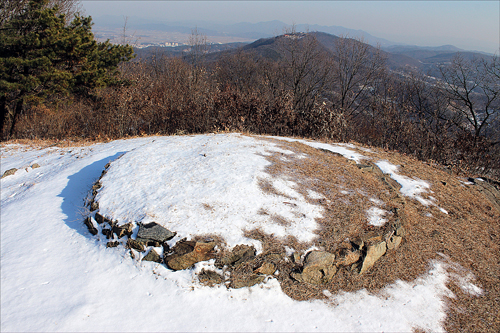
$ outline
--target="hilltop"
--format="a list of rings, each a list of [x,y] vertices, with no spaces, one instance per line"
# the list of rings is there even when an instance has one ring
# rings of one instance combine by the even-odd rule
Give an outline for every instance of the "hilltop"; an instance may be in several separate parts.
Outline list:
[[[500,327],[496,313],[499,294],[499,208],[498,184],[484,179],[461,178],[438,166],[400,154],[358,144],[338,144],[292,138],[223,134],[182,136],[155,136],[82,145],[67,143],[2,144],[1,172],[17,168],[1,180],[2,294],[2,330],[104,330],[193,331],[208,330],[311,331],[352,331],[469,330],[494,331]],[[165,242],[156,241],[148,230],[171,230]],[[197,258],[189,267],[172,267],[182,258]],[[246,249],[245,255],[235,258],[239,249]],[[383,245],[383,254],[372,254]],[[145,248],[133,247],[143,241]]]

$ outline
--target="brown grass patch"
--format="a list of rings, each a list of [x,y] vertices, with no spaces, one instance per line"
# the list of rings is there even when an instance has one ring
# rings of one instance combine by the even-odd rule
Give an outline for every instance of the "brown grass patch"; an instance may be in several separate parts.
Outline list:
[[[330,284],[320,288],[305,286],[280,276],[281,287],[288,295],[296,299],[323,298],[322,290],[327,289],[334,293],[341,290],[353,291],[365,288],[374,293],[397,280],[412,281],[429,270],[429,262],[439,257],[438,252],[448,256],[451,262],[457,263],[477,277],[475,283],[484,290],[479,297],[464,293],[451,278],[448,286],[457,297],[448,300],[449,307],[444,329],[454,332],[469,331],[500,332],[500,317],[497,312],[500,306],[500,214],[475,187],[462,184],[457,176],[432,165],[420,162],[412,157],[371,148],[372,152],[358,151],[373,161],[385,160],[400,166],[397,173],[413,178],[417,178],[430,182],[430,190],[424,197],[433,197],[437,206],[445,209],[449,214],[445,214],[435,206],[424,206],[414,199],[399,196],[372,173],[362,171],[352,162],[342,157],[313,148],[300,143],[272,140],[281,146],[298,154],[306,153],[309,158],[296,159],[291,156],[284,161],[278,153],[266,158],[273,164],[265,170],[274,176],[284,175],[298,184],[296,190],[306,197],[309,189],[321,194],[326,198],[309,201],[321,204],[324,208],[323,218],[317,221],[320,227],[315,245],[323,247],[326,251],[335,252],[343,240],[382,229],[390,224],[394,216],[385,216],[390,220],[381,228],[369,226],[366,221],[366,210],[373,205],[369,198],[375,198],[384,202],[383,210],[389,210],[396,208],[405,219],[404,223],[407,233],[401,246],[396,251],[388,251],[367,273],[360,276],[347,268],[341,268]],[[280,268],[283,276],[294,269],[291,263]]]

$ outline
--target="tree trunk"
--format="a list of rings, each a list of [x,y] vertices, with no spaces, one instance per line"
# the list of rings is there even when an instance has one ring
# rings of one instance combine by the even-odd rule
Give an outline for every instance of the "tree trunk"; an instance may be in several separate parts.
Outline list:
[[[0,98],[0,139],[3,140],[4,136],[3,137],[4,132],[4,128],[6,123],[7,115],[7,100],[5,95],[2,95]]]
[[[15,106],[14,113],[12,119],[11,125],[8,138],[12,138],[14,132],[15,126],[17,122],[19,116],[22,112],[22,111],[24,104],[24,99],[22,98],[20,99],[19,99]]]

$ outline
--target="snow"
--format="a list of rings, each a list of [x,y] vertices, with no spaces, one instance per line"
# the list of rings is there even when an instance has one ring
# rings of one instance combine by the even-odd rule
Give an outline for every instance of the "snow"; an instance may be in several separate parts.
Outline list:
[[[387,211],[374,206],[371,206],[367,211],[368,219],[368,223],[374,226],[380,227],[384,225],[387,221],[388,220],[382,217],[388,213]]]
[[[314,148],[327,150],[333,153],[339,154],[348,159],[355,161],[356,163],[360,163],[362,159],[368,159],[368,157],[364,156],[356,151],[352,150],[357,148],[355,145],[338,143],[339,144],[330,144],[314,141],[310,141],[301,139],[297,139],[284,137],[271,137],[273,138],[286,141],[293,142],[299,142],[310,146]],[[371,152],[368,148],[366,151]],[[351,147],[352,149],[347,149]]]
[[[418,179],[413,179],[409,177],[401,175],[397,173],[398,166],[392,164],[387,161],[380,161],[375,163],[381,170],[384,174],[389,174],[391,178],[398,182],[402,187],[400,190],[401,193],[406,196],[411,197],[419,201],[422,205],[427,206],[433,203],[429,200],[425,199],[419,194],[426,193],[430,186],[428,182]]]
[[[114,162],[101,182],[103,187],[97,197],[101,208],[99,212],[117,221],[121,224],[129,222],[158,222],[168,229],[178,233],[172,243],[181,238],[194,236],[193,231],[198,234],[216,234],[224,238],[229,247],[242,244],[254,245],[258,250],[261,246],[260,242],[243,236],[243,231],[258,228],[267,233],[283,238],[290,235],[296,237],[299,241],[306,242],[313,240],[317,226],[315,219],[320,217],[323,210],[321,206],[311,204],[299,193],[295,189],[296,183],[282,177],[274,177],[264,172],[266,166],[271,165],[264,157],[272,152],[295,154],[290,151],[284,151],[269,141],[258,141],[249,137],[229,135],[230,136],[200,136],[177,138],[156,138],[155,142],[129,152]],[[258,184],[263,180],[268,181],[279,195],[264,193]],[[273,221],[274,215],[283,218],[288,222],[286,226]],[[268,214],[257,214],[261,210]]]
[[[234,289],[200,286],[194,274],[203,268],[216,270],[212,261],[199,263],[192,269],[174,272],[159,264],[133,260],[123,247],[106,248],[104,242],[89,234],[82,222],[86,213],[84,204],[90,189],[108,162],[114,161],[103,181],[103,188],[99,195],[104,210],[122,222],[132,219],[161,221],[183,235],[219,231],[225,235],[231,244],[245,240],[237,228],[248,227],[252,221],[266,230],[310,239],[316,227],[313,220],[321,214],[321,207],[309,204],[297,191],[296,184],[286,179],[265,174],[265,155],[280,149],[264,141],[236,134],[176,137],[150,137],[116,141],[69,149],[53,147],[39,150],[26,147],[2,146],[0,172],[14,167],[21,170],[1,180],[1,331],[312,331],[410,331],[416,327],[431,331],[442,331],[445,317],[445,296],[453,296],[446,286],[449,277],[446,259],[429,262],[429,272],[412,282],[398,281],[382,290],[381,294],[370,294],[365,290],[328,296],[327,300],[295,301],[286,296],[275,278],[250,288]],[[262,206],[271,213],[281,214],[291,221],[293,227],[267,226],[268,220],[256,213]],[[259,178],[270,181],[287,196],[286,201],[297,206],[283,203],[283,195],[259,193],[257,183]],[[294,213],[306,214],[300,231],[294,227]],[[464,279],[465,289],[477,294],[478,289],[469,277]],[[213,207],[213,211],[202,208],[203,202]],[[41,166],[36,169],[28,167],[36,162]],[[145,178],[143,184],[135,180],[141,176]],[[191,229],[183,227],[183,218]],[[120,202],[126,198],[129,207]]]

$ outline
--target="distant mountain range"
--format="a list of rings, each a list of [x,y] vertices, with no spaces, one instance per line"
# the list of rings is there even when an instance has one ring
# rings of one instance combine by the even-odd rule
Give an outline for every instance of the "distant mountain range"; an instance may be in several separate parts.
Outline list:
[[[397,46],[386,47],[381,49],[382,54],[387,60],[387,64],[390,69],[395,70],[403,68],[411,68],[416,69],[433,76],[439,76],[438,66],[436,65],[449,63],[459,50],[464,57],[471,59],[472,57],[485,58],[491,57],[481,53],[464,51],[451,45],[446,45],[439,47]],[[209,52],[204,59],[210,62],[218,60],[221,56],[233,53],[238,49],[252,52],[260,56],[276,60],[280,58],[278,41],[280,36],[259,39],[251,43],[234,43],[209,45]],[[189,45],[183,45],[176,47],[150,47],[135,50],[139,58],[147,58],[153,55],[157,56],[160,54],[175,56],[185,56],[189,57]],[[338,37],[334,35],[322,32],[311,32],[319,42],[320,47],[329,52],[334,51]],[[375,47],[370,45],[369,52],[375,52]]]
[[[190,21],[166,22],[138,17],[133,16],[127,19],[127,29],[134,30],[150,30],[166,32],[191,33],[192,29],[196,27],[200,33],[210,36],[229,36],[257,40],[255,39],[266,38],[281,35],[286,28],[292,27],[283,22],[277,20],[257,23],[251,23],[245,22],[233,24],[220,24],[203,21]],[[317,25],[297,24],[295,27],[296,31],[307,32],[314,32],[312,31],[324,32],[338,36],[347,36],[357,38],[363,38],[366,43],[374,46],[379,45],[383,47],[402,44],[373,36],[365,31],[346,28],[341,26],[327,26]],[[123,16],[115,16],[108,15],[94,17],[93,20],[97,27],[115,28],[123,28],[125,20]]]
[[[233,24],[221,24],[204,21],[185,21],[169,22],[133,16],[127,18],[127,29],[131,31],[135,30],[190,34],[194,28],[197,28],[198,32],[205,35],[210,39],[210,36],[215,37],[234,37],[243,38],[249,41],[277,36],[283,34],[285,30],[292,27],[281,21],[276,20],[267,22],[251,23],[245,22]],[[361,30],[352,29],[340,26],[333,26],[298,24],[294,26],[297,32],[323,32],[337,36],[347,36],[353,38],[361,38],[364,42],[373,46],[379,46],[385,51],[395,54],[402,54],[416,59],[421,60],[442,54],[445,52],[451,53],[467,51],[458,48],[452,45],[447,45],[435,47],[424,47],[394,42],[386,39],[374,36],[365,31]],[[107,15],[92,18],[97,28],[103,27],[116,29],[123,28],[125,20],[123,16],[115,16]],[[488,55],[492,54],[482,52],[472,51],[475,55],[480,53]]]

